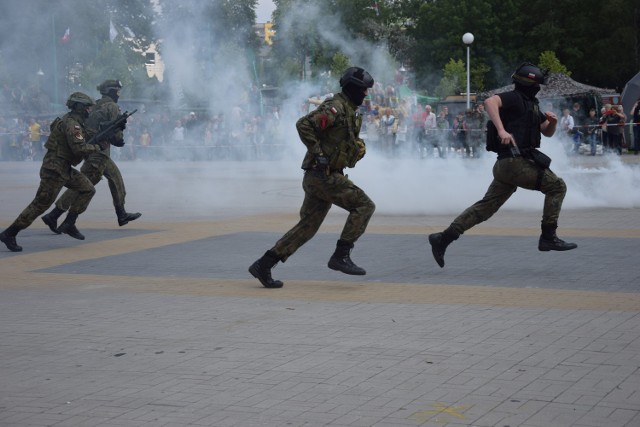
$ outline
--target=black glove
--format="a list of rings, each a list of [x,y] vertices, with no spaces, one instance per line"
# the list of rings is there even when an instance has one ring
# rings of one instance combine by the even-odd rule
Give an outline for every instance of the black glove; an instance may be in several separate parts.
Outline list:
[[[109,146],[109,141],[105,140],[103,140],[95,143],[95,145],[98,145],[102,151],[106,150]]]
[[[119,127],[123,132],[126,128],[126,121],[122,121],[124,122],[120,123]]]

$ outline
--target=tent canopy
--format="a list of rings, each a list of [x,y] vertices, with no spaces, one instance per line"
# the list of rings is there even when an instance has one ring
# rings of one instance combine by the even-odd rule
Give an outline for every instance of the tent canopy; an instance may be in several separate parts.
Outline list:
[[[617,95],[614,89],[601,88],[577,82],[565,74],[561,73],[550,73],[547,80],[547,84],[541,85],[541,89],[537,96],[541,100],[553,101],[558,100],[562,104],[567,104],[582,100],[584,105],[585,109],[592,107],[599,109],[601,105],[601,97],[604,95]],[[512,90],[514,86],[510,85],[484,92],[479,94],[479,99],[485,99],[496,94]]]
[[[582,95],[611,95],[616,93],[614,89],[601,88],[577,82],[565,74],[561,73],[549,73],[547,84],[541,85],[541,89],[537,98],[568,97],[574,97]],[[513,84],[484,92],[479,95],[485,99],[495,94],[505,92],[513,89]]]
[[[631,110],[636,101],[640,99],[640,71],[626,84],[623,90],[621,100],[621,104],[623,105],[624,111],[629,119],[631,115]]]

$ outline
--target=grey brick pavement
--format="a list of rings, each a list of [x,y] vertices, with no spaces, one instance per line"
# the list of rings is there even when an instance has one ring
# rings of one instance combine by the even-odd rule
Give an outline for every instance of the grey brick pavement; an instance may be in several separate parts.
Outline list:
[[[639,313],[516,309],[467,306],[286,301],[263,299],[140,294],[85,289],[76,291],[4,290],[0,301],[1,359],[0,425],[13,426],[156,426],[173,425],[220,426],[283,425],[388,426],[418,425],[531,426],[634,426],[640,418],[640,318]]]
[[[247,212],[228,206],[210,215],[219,222],[219,235],[174,242],[162,232],[203,221],[203,212],[189,212],[188,206],[171,206],[165,212],[152,195],[135,186],[144,177],[125,169],[131,201],[144,200],[142,221],[118,228],[107,200],[101,199],[82,217],[81,228],[89,238],[83,242],[53,235],[38,223],[20,235],[25,253],[0,252],[0,427],[47,426],[153,427],[160,426],[330,426],[627,427],[640,426],[640,305],[617,311],[606,304],[612,294],[636,298],[640,288],[634,254],[638,253],[638,208],[569,210],[562,215],[570,240],[580,243],[578,250],[560,254],[538,253],[535,234],[540,212],[503,211],[491,227],[522,227],[531,233],[489,232],[465,235],[450,248],[445,269],[439,269],[430,257],[423,232],[408,232],[407,224],[419,227],[446,225],[451,215],[392,217],[377,216],[352,256],[370,271],[362,278],[344,276],[325,268],[338,234],[327,228],[274,273],[286,281],[285,292],[314,289],[316,298],[307,299],[261,288],[245,270],[280,234],[257,217],[253,229],[239,232],[227,222]],[[452,291],[466,286],[470,295],[460,304],[425,302],[421,297],[407,303],[375,301],[367,297],[368,288],[384,289],[391,296],[412,290],[440,292],[442,286]],[[550,303],[526,308],[511,299],[498,304],[479,303],[474,292],[507,290],[525,295],[532,287],[547,293]],[[12,197],[25,191],[24,171],[6,179],[0,192],[0,212],[5,219],[16,215],[25,200]],[[577,299],[586,293],[602,294],[602,305],[586,310],[553,304],[560,290]],[[278,201],[289,207],[300,203],[286,192],[270,191],[264,211],[271,214]],[[59,259],[67,260],[43,269],[30,267],[34,259]],[[144,249],[130,248],[132,239],[158,240],[158,245]],[[294,180],[258,184],[258,188],[295,188]],[[123,249],[117,255],[99,256],[101,245]],[[237,293],[217,294],[219,285],[237,286]],[[340,224],[345,217],[338,213],[329,217],[328,224]],[[213,178],[225,175],[224,165],[218,165]],[[98,255],[79,260],[78,250]],[[161,283],[163,278],[175,278],[171,286]],[[289,217],[278,226],[288,228]]]

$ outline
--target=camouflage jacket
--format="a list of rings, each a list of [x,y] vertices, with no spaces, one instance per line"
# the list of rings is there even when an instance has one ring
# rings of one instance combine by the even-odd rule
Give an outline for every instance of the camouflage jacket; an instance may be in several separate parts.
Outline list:
[[[315,160],[319,155],[328,158],[330,170],[340,170],[346,167],[353,167],[363,154],[359,148],[364,146],[364,141],[358,137],[362,122],[362,117],[356,113],[356,106],[342,93],[338,93],[333,97],[326,100],[316,109],[297,121],[296,128],[302,141],[308,149],[301,167],[306,170],[315,168]]]
[[[85,122],[89,133],[89,137],[92,137],[98,133],[101,129],[101,125],[104,123],[113,121],[121,114],[119,106],[111,97],[104,95],[101,99],[97,100],[93,110]],[[111,142],[124,142],[123,132],[119,128],[111,139]],[[108,157],[110,153],[110,147],[101,152]]]
[[[91,144],[87,144],[88,134],[84,125],[84,119],[79,113],[71,112],[66,114],[61,118],[56,118],[52,123],[50,127],[51,133],[45,144],[47,152],[43,160],[43,168],[54,170],[60,173],[67,173],[71,167],[77,165],[89,154],[102,151],[98,145]]]

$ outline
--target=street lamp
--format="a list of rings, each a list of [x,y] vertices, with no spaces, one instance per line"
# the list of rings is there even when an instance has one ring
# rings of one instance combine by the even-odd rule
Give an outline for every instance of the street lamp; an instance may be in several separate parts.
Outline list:
[[[466,107],[468,111],[470,108],[470,45],[474,42],[474,38],[473,34],[469,33],[465,33],[462,38],[463,43],[467,45],[467,87]]]

